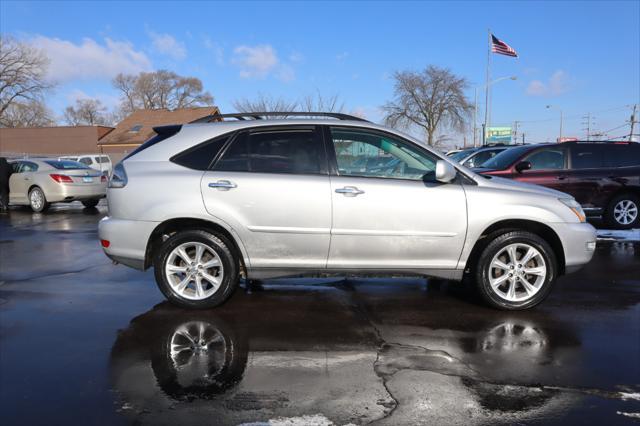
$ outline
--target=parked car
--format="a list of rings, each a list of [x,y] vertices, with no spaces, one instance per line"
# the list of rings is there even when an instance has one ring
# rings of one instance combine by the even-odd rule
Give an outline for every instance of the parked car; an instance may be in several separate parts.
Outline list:
[[[550,144],[528,145],[513,148],[500,154],[483,164],[482,168],[475,170],[485,175],[505,177],[519,181],[537,184],[568,193],[578,201],[587,215],[593,217],[602,217],[609,226],[622,229],[632,229],[640,226],[640,144],[624,142],[606,143],[582,142],[568,142],[560,144]]]
[[[576,270],[589,261],[594,253],[596,237],[579,204],[567,194],[537,186],[480,176],[394,130],[342,114],[323,113],[319,119],[256,120],[256,114],[216,115],[216,120],[235,117],[241,120],[154,128],[158,135],[139,147],[114,168],[108,191],[109,216],[99,223],[99,238],[106,254],[115,261],[143,270],[153,266],[158,287],[171,302],[188,308],[206,308],[222,304],[236,289],[240,273],[249,279],[295,276],[305,273],[417,274],[454,280],[473,279],[487,303],[502,309],[525,309],[540,303],[549,293],[557,276]],[[391,157],[399,163],[394,168],[362,169],[362,158]]]
[[[495,147],[483,147],[467,149],[451,155],[449,157],[453,160],[469,168],[479,167],[493,157],[509,148],[508,146],[497,146]]]
[[[101,198],[106,197],[107,177],[83,164],[75,161],[52,159],[25,159],[11,162],[14,171],[9,180],[10,192],[10,204],[17,205],[29,205],[35,213],[47,210],[51,203],[81,201],[86,208],[95,207]]]
[[[112,163],[108,155],[98,154],[81,154],[79,155],[69,156],[65,156],[59,157],[59,159],[66,160],[77,161],[84,164],[89,167],[95,170],[101,171],[104,175],[110,176],[112,171]]]

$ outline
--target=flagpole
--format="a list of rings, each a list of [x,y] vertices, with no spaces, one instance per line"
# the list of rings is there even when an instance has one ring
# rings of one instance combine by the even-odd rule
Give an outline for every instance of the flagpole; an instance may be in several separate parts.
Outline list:
[[[488,38],[487,61],[486,75],[485,96],[485,111],[482,141],[483,147],[486,143],[486,134],[488,130],[489,120],[489,106],[490,76],[491,54],[491,32],[488,28]]]

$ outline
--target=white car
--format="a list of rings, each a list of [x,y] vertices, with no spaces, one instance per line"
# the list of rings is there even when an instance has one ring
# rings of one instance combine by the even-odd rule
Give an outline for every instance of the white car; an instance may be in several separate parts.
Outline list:
[[[100,171],[107,176],[111,175],[113,166],[109,156],[102,154],[79,154],[81,155],[67,156],[62,156],[58,159],[64,160],[77,161],[84,164],[92,169]]]

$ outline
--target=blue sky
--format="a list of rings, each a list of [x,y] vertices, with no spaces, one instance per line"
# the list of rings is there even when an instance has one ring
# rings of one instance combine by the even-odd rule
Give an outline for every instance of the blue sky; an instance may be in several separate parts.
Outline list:
[[[471,81],[468,96],[473,100],[473,85],[483,85],[487,52],[487,27],[518,51],[520,59],[493,55],[493,77],[516,75],[517,81],[502,81],[493,87],[492,124],[509,125],[519,119],[529,142],[551,140],[558,134],[560,107],[565,114],[564,136],[583,136],[582,115],[592,112],[595,130],[605,131],[622,125],[608,134],[615,137],[629,131],[624,125],[630,114],[629,104],[640,103],[640,1],[577,2],[251,2],[218,3],[196,2],[18,2],[0,1],[0,30],[44,49],[51,58],[50,74],[59,84],[48,103],[57,114],[80,96],[98,97],[109,106],[117,105],[118,95],[111,87],[110,79],[119,72],[132,72],[164,68],[200,78],[223,112],[232,112],[231,101],[244,97],[251,98],[260,93],[292,99],[317,92],[339,96],[348,110],[363,113],[372,121],[382,118],[378,108],[392,97],[393,84],[389,77],[396,70],[419,69],[431,64],[446,67]],[[545,109],[549,103],[558,108]]]

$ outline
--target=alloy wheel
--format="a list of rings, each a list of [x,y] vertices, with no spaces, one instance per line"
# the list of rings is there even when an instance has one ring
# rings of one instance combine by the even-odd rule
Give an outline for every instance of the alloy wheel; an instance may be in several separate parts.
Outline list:
[[[632,223],[637,219],[638,215],[638,206],[632,200],[626,199],[618,202],[615,206],[613,211],[616,222],[622,225],[628,225]]]
[[[30,203],[34,210],[39,210],[43,207],[44,203],[44,196],[42,192],[39,190],[35,189],[34,188],[29,195]]]
[[[165,271],[166,277],[172,289],[177,295],[190,300],[203,300],[213,295],[220,287],[223,280],[224,272],[222,262],[216,251],[208,245],[198,242],[189,242],[180,245],[171,251],[167,258],[165,265]]]
[[[529,244],[521,243],[514,243],[503,247],[493,258],[489,266],[488,276],[492,291],[501,298],[510,302],[521,302],[530,299],[541,290],[546,278],[547,270],[545,261],[539,250]]]

